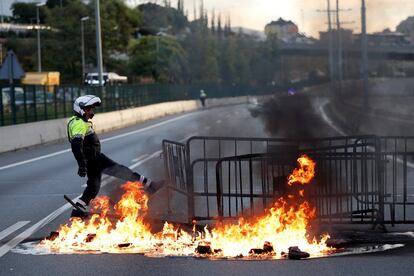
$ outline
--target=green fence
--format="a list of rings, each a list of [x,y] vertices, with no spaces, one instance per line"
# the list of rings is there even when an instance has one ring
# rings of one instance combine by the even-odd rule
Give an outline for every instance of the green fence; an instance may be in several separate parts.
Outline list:
[[[196,84],[186,85],[164,84],[149,84],[147,85],[119,85],[99,87],[89,86],[64,86],[48,87],[44,86],[20,85],[11,86],[5,85],[0,86],[2,93],[2,97],[0,97],[0,126],[12,125],[17,124],[53,119],[69,117],[73,114],[72,106],[75,99],[82,95],[92,94],[99,96],[102,100],[102,107],[97,110],[97,112],[105,112],[143,106],[158,103],[172,101],[198,99],[201,88],[206,92],[209,98],[234,97],[248,95],[260,95],[274,93],[281,91],[287,91],[287,86],[264,85],[260,86],[244,85]],[[309,83],[303,83],[295,86],[300,86],[309,85]]]

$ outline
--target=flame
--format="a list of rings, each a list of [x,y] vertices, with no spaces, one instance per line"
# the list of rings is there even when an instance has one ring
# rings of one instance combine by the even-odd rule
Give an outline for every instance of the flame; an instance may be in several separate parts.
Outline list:
[[[60,227],[58,238],[42,240],[39,246],[46,248],[52,252],[65,253],[97,252],[120,253],[143,253],[149,256],[167,256],[171,255],[186,256],[197,256],[196,250],[201,246],[211,249],[212,256],[219,257],[252,256],[251,249],[261,248],[266,244],[275,250],[265,253],[272,258],[282,258],[282,252],[288,252],[289,247],[296,246],[314,256],[321,256],[332,250],[325,244],[330,235],[323,235],[319,241],[314,237],[310,237],[308,233],[310,220],[316,217],[316,210],[306,201],[302,198],[303,202],[290,203],[295,197],[291,194],[287,201],[283,198],[278,199],[262,216],[251,219],[240,218],[236,224],[226,223],[218,224],[211,230],[206,227],[201,231],[196,231],[196,222],[193,220],[193,229],[188,232],[166,221],[161,232],[153,234],[150,227],[144,220],[148,207],[148,198],[141,189],[142,184],[137,182],[128,182],[121,187],[126,191],[120,200],[111,211],[109,197],[100,197],[94,200],[92,209],[95,213],[89,220],[71,219],[70,223]],[[295,170],[289,178],[289,183],[299,183],[304,184],[310,181],[314,175],[314,168],[315,164],[308,156],[301,156],[298,160],[300,168]],[[303,197],[304,190],[298,192]]]
[[[295,168],[293,172],[288,178],[288,185],[292,186],[295,183],[299,183],[303,185],[308,184],[314,177],[315,173],[315,169],[316,163],[306,155],[303,155],[297,159],[297,163],[298,162],[300,166],[299,168]]]

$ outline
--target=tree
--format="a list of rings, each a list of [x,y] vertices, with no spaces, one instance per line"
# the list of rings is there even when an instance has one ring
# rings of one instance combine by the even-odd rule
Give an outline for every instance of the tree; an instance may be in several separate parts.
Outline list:
[[[191,35],[188,35],[182,42],[183,47],[188,54],[188,62],[190,66],[190,82],[196,83],[205,82],[219,82],[220,78],[217,43],[215,39],[204,24],[204,20],[199,19],[191,22]]]
[[[147,3],[138,6],[138,10],[143,14],[143,27],[153,29],[153,34],[158,33],[161,29],[168,30],[169,32],[174,34],[182,32],[187,25],[188,27],[188,21],[184,13],[170,6],[162,6],[155,4],[151,3]]]
[[[199,8],[199,17],[189,23],[183,9],[183,0],[177,0],[177,9],[171,7],[171,1],[166,1],[166,7],[150,3],[139,5],[136,9],[128,8],[122,0],[101,0],[101,19],[103,62],[106,71],[115,71],[132,77],[137,76],[149,77],[158,82],[167,83],[220,83],[227,84],[250,83],[266,84],[279,80],[286,79],[287,74],[277,75],[286,70],[279,55],[277,36],[268,36],[264,42],[242,32],[234,33],[231,28],[230,18],[226,17],[226,23],[222,24],[221,16],[212,15],[210,29],[207,15],[202,2]],[[85,22],[85,55],[87,64],[96,64],[96,51],[94,9],[94,1],[87,3],[82,0],[48,0],[46,5],[40,11],[50,29],[41,31],[42,41],[42,61],[44,70],[60,71],[62,83],[81,82],[80,18],[88,15],[91,19]],[[35,32],[21,43],[17,40],[9,41],[24,62],[25,69],[33,70],[37,62],[36,51],[31,50],[35,47]],[[15,3],[15,17],[23,21],[32,21],[36,11],[35,4]],[[141,35],[148,34],[136,40],[138,29]],[[165,37],[165,33],[171,34]]]
[[[81,81],[81,52],[80,48],[81,42],[80,23],[80,19],[85,16],[90,16],[90,20],[85,22],[85,54],[87,63],[96,64],[96,50],[94,12],[94,5],[93,1],[87,5],[80,0],[72,0],[67,2],[65,6],[61,8],[60,5],[51,5],[54,7],[49,10],[46,22],[52,29],[52,31],[42,31],[42,50],[45,54],[43,60],[45,70],[60,70],[63,82]],[[121,0],[105,0],[101,2],[101,20],[102,48],[104,65],[108,71],[114,68],[120,68],[120,62],[113,57],[127,52],[130,39],[132,38],[140,23],[140,16],[138,11],[127,7]]]
[[[80,18],[91,14],[91,10],[79,0],[72,0],[63,8],[57,6],[50,11],[45,23],[54,29],[54,31],[42,31],[42,50],[43,52],[42,59],[44,70],[57,71],[61,71],[61,77],[63,82],[81,81],[81,56],[80,47],[81,43],[80,24]],[[87,26],[86,45],[94,45],[90,30]],[[87,49],[87,56],[91,55],[90,46]]]
[[[188,67],[186,54],[181,46],[176,39],[170,37],[154,36],[146,36],[136,41],[131,47],[130,52],[131,59],[130,62],[130,69],[133,74],[146,77],[150,77],[161,83],[180,83],[186,81],[187,69]]]
[[[36,39],[32,38],[11,38],[7,39],[5,46],[8,49],[13,49],[13,50],[18,58],[25,71],[31,71],[36,69],[37,61],[36,53],[38,53],[32,49],[36,49]]]
[[[104,54],[104,58],[108,58],[110,53],[114,51],[122,52],[126,52],[131,38],[136,34],[141,23],[141,16],[138,10],[128,8],[122,0],[105,0],[101,2],[101,17],[102,45]],[[93,3],[89,4],[93,6]]]
[[[402,33],[406,35],[410,40],[412,45],[413,44],[414,46],[414,16],[410,16],[399,24],[396,29],[397,31]]]
[[[50,9],[52,9],[56,7],[60,7],[61,8],[67,5],[68,5],[68,3],[72,0],[47,0],[46,2],[46,6]]]
[[[11,7],[13,17],[13,21],[17,23],[29,24],[33,24],[37,22],[37,8],[36,3],[14,2]],[[43,7],[39,7],[39,18],[41,23],[43,23],[46,17],[46,12],[44,7],[42,6]]]

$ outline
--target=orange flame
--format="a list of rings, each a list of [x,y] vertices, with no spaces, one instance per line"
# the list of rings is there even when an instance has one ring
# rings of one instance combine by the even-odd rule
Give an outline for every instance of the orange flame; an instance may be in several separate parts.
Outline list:
[[[295,168],[293,172],[288,178],[288,185],[292,185],[295,183],[299,183],[303,185],[307,184],[314,178],[315,172],[315,166],[316,166],[315,162],[306,155],[303,155],[297,159],[297,163],[298,162],[300,166],[299,168]]]
[[[224,257],[247,256],[251,255],[251,249],[262,248],[264,244],[271,245],[275,250],[266,254],[271,258],[280,258],[282,253],[288,251],[289,246],[298,246],[302,250],[308,252],[312,256],[320,256],[331,249],[326,245],[329,235],[323,235],[319,241],[314,237],[308,235],[309,222],[316,216],[316,210],[310,206],[307,201],[295,204],[289,203],[282,198],[278,199],[262,216],[249,220],[240,218],[237,224],[218,224],[211,230],[205,227],[203,232],[197,232],[194,220],[192,232],[187,232],[180,228],[166,222],[161,232],[153,234],[150,230],[150,226],[143,221],[148,209],[148,198],[141,190],[141,183],[129,182],[122,186],[125,191],[121,199],[114,207],[115,216],[109,206],[109,197],[99,197],[93,201],[93,209],[96,213],[86,222],[79,219],[72,219],[70,224],[60,226],[59,235],[55,240],[44,240],[39,245],[53,252],[66,253],[93,252],[126,253],[143,253],[149,256],[165,256],[169,255],[192,256],[197,255],[196,248],[200,245],[209,246],[214,257]],[[313,176],[315,163],[306,156],[302,156],[298,161],[301,167],[294,170],[289,180],[299,176],[300,181],[292,180],[291,184],[309,182]],[[312,177],[304,177],[309,173]]]

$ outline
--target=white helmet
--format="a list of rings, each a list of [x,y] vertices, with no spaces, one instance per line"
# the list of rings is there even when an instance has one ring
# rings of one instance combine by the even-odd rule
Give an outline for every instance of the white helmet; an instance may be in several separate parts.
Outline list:
[[[86,95],[77,98],[74,103],[73,108],[75,112],[83,116],[85,113],[83,109],[83,108],[87,107],[91,107],[100,106],[101,102],[101,100],[99,97],[92,95]]]

